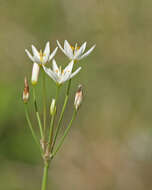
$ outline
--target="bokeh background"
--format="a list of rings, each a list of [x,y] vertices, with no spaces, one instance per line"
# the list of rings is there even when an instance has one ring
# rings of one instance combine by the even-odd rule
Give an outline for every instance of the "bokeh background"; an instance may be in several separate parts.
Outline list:
[[[30,49],[30,45],[33,44],[40,49],[40,47],[44,47],[46,42],[50,40],[52,51],[56,46],[56,38],[62,43],[66,38],[71,44],[87,42],[88,48],[96,43],[96,49],[90,56],[80,62],[80,64],[83,68],[79,75],[73,80],[70,100],[63,124],[65,128],[71,116],[73,105],[74,93],[78,84],[83,84],[85,94],[84,101],[77,118],[66,140],[62,149],[57,155],[51,166],[50,171],[48,189],[61,190],[128,190],[132,189],[137,190],[152,190],[152,90],[152,4],[151,0],[79,0],[75,1],[67,0],[0,0],[0,63],[1,67],[0,72],[0,189],[7,190],[35,190],[40,189],[43,166],[39,155],[39,151],[34,143],[28,128],[24,113],[24,107],[21,98],[23,87],[23,81],[24,75],[31,76],[32,64],[25,54],[24,49]],[[47,77],[48,109],[52,98],[55,94],[55,84]],[[55,60],[62,65],[68,64],[68,60],[59,50]],[[29,105],[32,121],[35,125],[36,131],[38,129],[36,121],[31,97]],[[37,88],[37,92],[39,101],[39,106],[41,109],[41,99],[42,92],[40,75],[39,84]],[[64,92],[66,85],[64,85],[60,97],[59,107],[61,106],[64,98]]]

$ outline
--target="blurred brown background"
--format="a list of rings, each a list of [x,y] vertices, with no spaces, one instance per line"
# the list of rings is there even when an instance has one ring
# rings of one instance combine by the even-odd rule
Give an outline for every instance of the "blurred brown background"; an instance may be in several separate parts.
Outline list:
[[[0,0],[0,61],[1,65],[0,76],[0,189],[7,190],[35,190],[40,189],[42,170],[42,166],[38,150],[34,143],[28,128],[24,113],[24,108],[21,99],[24,74],[30,77],[32,66],[24,51],[25,48],[30,49],[30,45],[33,44],[39,49],[44,46],[48,39],[51,43],[51,51],[55,48],[57,39],[62,43],[66,39],[73,44],[77,42],[81,45],[84,41],[88,42],[88,48],[96,43],[96,49],[90,56],[80,62],[80,64],[83,68],[79,75],[73,79],[72,91],[69,105],[65,115],[64,126],[71,116],[72,105],[76,86],[80,83],[84,85],[85,93],[84,101],[77,118],[68,137],[67,138],[61,151],[59,152],[50,169],[49,182],[49,189],[60,190],[141,190],[152,190],[152,184],[152,84],[152,52],[152,0],[146,0],[79,0],[75,1],[69,0]],[[47,84],[48,100],[48,109],[55,92],[55,84],[48,78]],[[63,64],[69,61],[58,51],[56,59],[59,64]],[[31,103],[31,107],[32,121],[36,124],[33,108]],[[41,81],[37,91],[40,98],[41,94]],[[60,99],[61,106],[64,97],[61,94]]]

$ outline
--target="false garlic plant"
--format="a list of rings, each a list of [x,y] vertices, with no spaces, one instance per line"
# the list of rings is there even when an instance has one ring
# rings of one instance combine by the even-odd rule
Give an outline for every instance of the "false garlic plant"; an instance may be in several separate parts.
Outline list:
[[[85,53],[84,52],[86,48],[86,42],[80,47],[77,46],[77,43],[74,47],[69,44],[67,40],[65,40],[63,49],[58,40],[57,43],[59,47],[62,51],[70,60],[67,66],[62,70],[57,64],[54,58],[58,49],[57,46],[51,54],[50,49],[50,44],[51,43],[47,42],[43,53],[41,49],[39,52],[33,44],[32,49],[33,56],[26,48],[25,52],[33,63],[33,67],[32,72],[31,81],[33,96],[34,107],[40,134],[39,137],[36,134],[31,121],[28,109],[29,95],[29,86],[27,78],[25,76],[24,83],[23,100],[25,108],[25,113],[28,124],[32,135],[34,140],[38,147],[44,163],[44,168],[42,182],[41,190],[46,190],[47,184],[48,174],[48,170],[51,162],[55,157],[57,153],[60,149],[63,143],[65,138],[69,132],[69,131],[76,116],[82,101],[83,94],[82,93],[82,85],[79,85],[77,91],[75,95],[73,115],[62,136],[58,139],[65,110],[68,102],[71,84],[73,77],[77,75],[80,71],[81,67],[75,70],[74,67],[76,62],[88,56],[92,52],[95,47],[95,45],[89,50]],[[47,126],[47,118],[46,85],[46,74],[55,82],[56,86],[56,97],[52,97],[52,101],[50,107],[50,111],[49,109],[51,119],[50,120],[50,126]],[[35,87],[38,83],[39,73],[42,72],[43,76],[43,82],[42,80],[43,88],[43,98],[42,96],[43,102],[43,123],[39,111],[37,101],[37,95],[36,97]],[[62,85],[67,82],[67,87],[64,102],[61,111],[57,110],[58,98]],[[56,112],[60,113],[59,117],[57,122],[55,122]],[[52,69],[48,68],[47,64],[51,61],[52,59]]]

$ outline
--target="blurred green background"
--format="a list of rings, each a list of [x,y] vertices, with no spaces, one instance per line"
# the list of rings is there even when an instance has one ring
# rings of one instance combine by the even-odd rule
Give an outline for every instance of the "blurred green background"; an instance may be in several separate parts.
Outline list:
[[[85,40],[89,48],[96,43],[96,49],[90,56],[80,62],[80,64],[83,68],[79,75],[73,79],[70,102],[66,111],[64,122],[64,127],[71,116],[72,105],[76,88],[79,83],[83,84],[85,93],[84,101],[77,118],[64,144],[64,148],[59,152],[50,169],[48,189],[61,190],[128,190],[132,189],[137,190],[152,190],[152,184],[152,84],[152,11],[152,0],[83,0],[74,1],[70,0],[0,0],[0,61],[1,65],[0,74],[0,189],[7,190],[36,190],[40,188],[42,173],[42,165],[38,150],[34,143],[30,133],[25,119],[23,103],[21,99],[23,87],[23,79],[25,75],[31,76],[32,65],[26,55],[24,49],[30,49],[30,45],[33,44],[39,49],[44,46],[48,39],[51,43],[51,51],[55,48],[57,39],[62,43],[66,39],[72,44],[78,42],[80,46]],[[55,84],[48,78],[47,82],[48,102],[48,109],[52,98],[55,94]],[[62,64],[68,63],[68,59],[59,50],[56,57],[57,63]],[[32,99],[31,97],[30,108],[31,117],[36,129],[38,129],[32,105]],[[42,93],[40,78],[37,90],[39,100]],[[63,93],[60,97],[60,105],[62,105],[63,97]]]

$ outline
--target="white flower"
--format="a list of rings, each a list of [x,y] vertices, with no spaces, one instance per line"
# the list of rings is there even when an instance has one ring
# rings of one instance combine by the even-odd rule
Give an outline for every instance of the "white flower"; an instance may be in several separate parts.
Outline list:
[[[86,42],[81,45],[81,47],[78,47],[76,43],[75,47],[71,46],[66,39],[64,42],[64,49],[61,45],[57,39],[57,43],[59,47],[66,56],[71,60],[80,60],[86,57],[92,52],[96,45],[92,46],[85,54],[84,52],[86,48],[86,44],[87,44]]]
[[[53,60],[52,63],[52,71],[51,69],[44,66],[43,67],[45,72],[59,85],[74,77],[81,69],[81,67],[79,67],[76,71],[72,73],[72,72],[74,61],[71,61],[65,69],[61,71],[61,66],[59,69],[58,67],[55,60]]]
[[[50,44],[51,43],[47,42],[45,48],[43,52],[42,51],[41,49],[39,53],[38,51],[34,45],[32,45],[32,49],[33,57],[31,54],[26,48],[25,51],[30,59],[33,61],[31,62],[34,62],[38,64],[43,65],[50,61],[55,55],[57,51],[58,47],[56,47],[54,51],[50,54]]]
[[[33,85],[36,85],[38,81],[39,73],[40,67],[37,63],[33,63],[32,73],[31,82]]]

